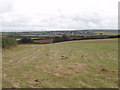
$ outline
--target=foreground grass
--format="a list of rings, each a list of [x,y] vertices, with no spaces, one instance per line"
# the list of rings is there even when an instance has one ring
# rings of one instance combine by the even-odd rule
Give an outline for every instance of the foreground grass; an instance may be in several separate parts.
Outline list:
[[[76,41],[72,41],[59,43],[51,44],[42,44],[24,45],[20,45],[16,48],[8,50],[3,51],[3,87],[24,88],[29,88],[27,87],[36,88],[117,88],[118,86],[118,75],[118,46],[117,39],[105,39],[101,40],[94,40]]]

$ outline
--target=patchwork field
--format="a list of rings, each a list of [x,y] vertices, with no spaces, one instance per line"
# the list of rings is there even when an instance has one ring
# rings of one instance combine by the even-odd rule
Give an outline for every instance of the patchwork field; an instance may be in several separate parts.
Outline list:
[[[102,32],[94,32],[97,34],[95,35],[100,35],[100,33],[102,33],[104,35],[118,35],[120,33],[116,32],[104,32],[100,31]]]
[[[32,44],[20,45],[14,48],[12,48],[8,50],[3,50],[2,58],[3,76],[3,86],[1,87],[6,88],[8,87],[13,88],[29,88],[27,87],[34,88],[118,88],[118,43],[117,39],[98,39],[94,40],[83,40],[63,42],[59,43],[49,44]]]

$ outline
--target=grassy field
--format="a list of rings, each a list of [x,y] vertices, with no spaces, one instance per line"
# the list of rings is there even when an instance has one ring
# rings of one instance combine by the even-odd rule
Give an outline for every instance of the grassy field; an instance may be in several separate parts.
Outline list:
[[[102,32],[94,32],[97,34],[95,35],[100,35],[100,33],[102,33],[104,35],[118,35],[120,33],[116,32],[104,32],[100,31]]]
[[[0,89],[2,89],[2,48],[0,46]]]
[[[17,41],[20,41],[22,39],[20,38],[16,38]],[[30,38],[33,39],[40,39],[38,38]]]
[[[17,47],[7,50],[3,50],[3,82],[3,86],[1,87],[24,88],[29,88],[27,87],[36,88],[118,88],[118,44],[117,39],[105,39],[99,40],[101,39],[97,39],[95,40],[91,40],[71,41],[58,43],[50,44],[36,44],[20,45]]]

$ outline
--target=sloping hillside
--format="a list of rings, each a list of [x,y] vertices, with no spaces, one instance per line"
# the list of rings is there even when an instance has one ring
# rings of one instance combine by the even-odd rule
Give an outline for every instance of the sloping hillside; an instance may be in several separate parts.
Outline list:
[[[22,88],[30,87],[33,88],[117,88],[118,80],[118,47],[117,49],[118,45],[117,39],[105,39],[101,40],[97,39],[99,40],[94,40],[74,41],[64,42],[60,43],[48,44],[41,44],[23,45],[19,45],[18,47],[11,49],[7,50],[3,50],[3,87]]]

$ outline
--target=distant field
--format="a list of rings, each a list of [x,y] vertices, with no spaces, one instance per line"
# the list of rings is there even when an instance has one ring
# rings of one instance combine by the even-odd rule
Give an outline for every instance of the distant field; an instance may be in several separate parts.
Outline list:
[[[27,87],[36,88],[118,88],[118,44],[117,39],[97,39],[93,40],[83,40],[63,42],[59,43],[47,44],[42,44],[20,45],[17,47],[13,48],[9,50],[3,50],[3,66],[3,87],[22,88],[29,88]]]
[[[101,32],[103,31],[99,32],[94,32],[98,35],[100,35],[100,33],[102,33],[104,35],[118,35],[118,32]]]
[[[15,39],[18,41],[22,39],[20,38]],[[33,39],[40,39],[38,38],[30,38]]]
[[[20,38],[15,39],[18,41],[22,39]]]
[[[46,36],[50,36],[48,37],[53,36],[61,36],[59,35],[31,35],[28,34],[24,35],[19,35],[22,36],[43,36],[41,37]]]

